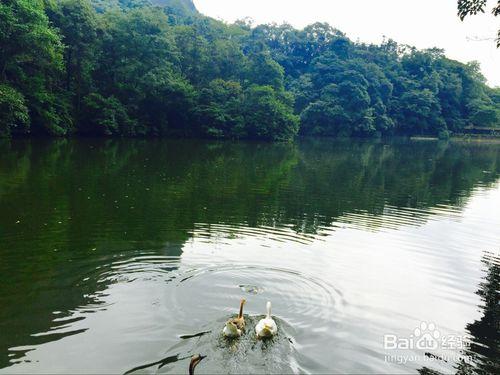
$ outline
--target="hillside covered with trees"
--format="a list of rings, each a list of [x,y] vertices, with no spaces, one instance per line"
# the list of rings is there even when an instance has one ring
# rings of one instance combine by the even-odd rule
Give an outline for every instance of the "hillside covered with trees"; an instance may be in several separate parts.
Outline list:
[[[448,59],[440,49],[420,50],[387,39],[379,46],[353,42],[343,33],[327,24],[317,23],[300,30],[286,24],[253,26],[245,21],[229,24],[200,15],[190,0],[145,0],[1,0],[0,9],[0,136],[23,134],[126,136],[164,136],[288,140],[298,135],[334,136],[429,135],[445,136],[469,126],[500,126],[500,89],[487,86],[477,63],[465,64]]]

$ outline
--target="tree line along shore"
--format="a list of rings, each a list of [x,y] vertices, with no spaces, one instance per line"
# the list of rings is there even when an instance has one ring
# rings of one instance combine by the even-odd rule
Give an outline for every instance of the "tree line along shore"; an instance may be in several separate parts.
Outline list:
[[[441,49],[420,50],[388,39],[377,45],[351,41],[344,33],[325,23],[317,23],[300,30],[286,24],[253,25],[245,20],[229,24],[201,15],[190,0],[40,0],[2,0],[0,8],[0,136],[23,135],[162,136],[242,139],[289,140],[298,135],[374,137],[392,135],[430,136],[446,138],[453,134],[467,133],[473,127],[495,129],[500,126],[500,88],[489,87],[476,62],[466,64],[447,58]]]

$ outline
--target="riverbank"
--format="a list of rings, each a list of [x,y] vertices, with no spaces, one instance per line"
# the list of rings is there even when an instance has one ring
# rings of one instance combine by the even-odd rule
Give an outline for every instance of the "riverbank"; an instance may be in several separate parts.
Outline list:
[[[500,132],[495,135],[490,135],[488,136],[484,135],[462,134],[455,134],[448,139],[447,140],[454,142],[477,142],[493,144],[500,144]],[[427,136],[411,136],[409,140],[418,141],[436,141],[441,140],[437,137]]]

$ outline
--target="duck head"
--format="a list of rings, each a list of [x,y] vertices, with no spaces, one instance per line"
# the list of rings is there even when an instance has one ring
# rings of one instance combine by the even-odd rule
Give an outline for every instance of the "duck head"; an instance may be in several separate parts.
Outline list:
[[[206,356],[202,356],[201,354],[197,354],[192,357],[191,360],[189,367],[189,375],[194,375],[194,371],[196,367]]]

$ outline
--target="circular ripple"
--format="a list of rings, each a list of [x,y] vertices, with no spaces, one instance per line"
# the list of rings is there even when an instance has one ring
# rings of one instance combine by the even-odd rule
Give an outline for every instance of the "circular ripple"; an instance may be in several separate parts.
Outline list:
[[[177,275],[177,271],[180,265],[178,257],[160,256],[138,256],[125,259],[115,259],[106,264],[97,266],[90,271],[82,274],[83,282],[95,281],[98,284],[110,284],[118,282],[132,282],[136,280],[152,281],[157,280],[161,281],[174,279]]]
[[[88,273],[85,278],[104,285],[118,284],[116,296],[123,296],[110,301],[123,304],[114,309],[125,309],[132,316],[131,308],[135,313],[136,323],[127,329],[128,334],[140,341],[146,336],[159,340],[162,332],[169,336],[162,339],[173,344],[164,351],[166,356],[179,355],[183,358],[194,353],[204,353],[210,357],[203,364],[208,371],[219,372],[229,369],[233,372],[242,372],[250,369],[254,372],[308,372],[304,364],[318,368],[322,368],[315,358],[305,354],[304,349],[312,344],[308,338],[321,336],[324,342],[332,342],[332,327],[342,319],[345,303],[342,293],[332,285],[316,277],[292,270],[255,265],[232,264],[228,265],[199,265],[183,262],[177,257],[147,255],[117,259]],[[247,321],[247,331],[244,338],[235,343],[224,340],[221,333],[225,320],[237,314],[240,298],[246,298],[245,313]],[[269,345],[256,339],[254,328],[260,318],[264,317],[266,301],[272,301],[272,314],[279,327],[279,333]],[[159,372],[174,372],[183,370],[184,362],[166,364]],[[133,297],[133,303],[126,304]]]
[[[273,315],[278,316],[296,327],[307,328],[313,325],[317,328],[321,321],[337,321],[343,313],[344,300],[341,292],[331,285],[312,276],[290,270],[258,266],[240,265],[217,266],[197,268],[181,273],[175,278],[170,292],[171,304],[176,310],[176,314],[180,317],[193,317],[211,315],[215,316],[223,311],[227,314],[236,313],[240,298],[247,298],[245,312],[252,315],[265,315],[265,307],[267,300],[272,301],[273,307]]]
[[[245,312],[254,315],[265,315],[265,306],[268,299],[273,305],[273,315],[281,317],[296,327],[307,328],[312,325],[318,328],[320,321],[339,321],[345,303],[342,293],[332,285],[316,277],[292,270],[253,265],[237,265],[197,266],[183,265],[177,257],[157,256],[139,256],[126,259],[116,260],[103,267],[99,267],[84,276],[85,280],[93,280],[100,284],[128,283],[137,281],[163,283],[165,300],[163,304],[168,311],[169,316],[177,321],[193,321],[213,320],[219,317],[226,317],[236,313],[240,298],[247,298]]]

